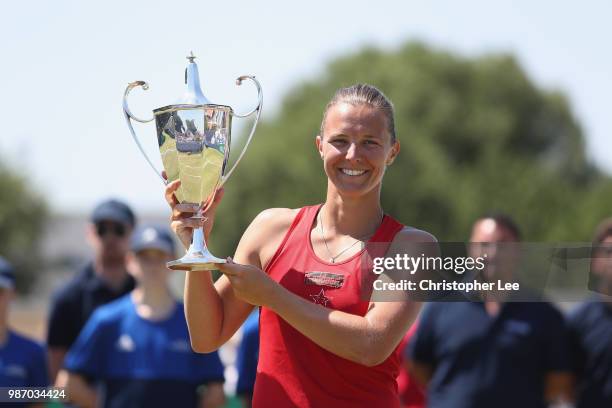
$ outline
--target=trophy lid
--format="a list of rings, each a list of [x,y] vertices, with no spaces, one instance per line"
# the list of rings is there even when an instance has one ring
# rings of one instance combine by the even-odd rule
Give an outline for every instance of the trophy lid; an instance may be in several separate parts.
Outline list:
[[[185,93],[177,100],[176,104],[184,104],[203,105],[212,103],[204,96],[201,89],[197,64],[194,61],[196,57],[194,55],[192,51],[188,57],[189,63],[185,71],[185,83],[187,86]]]

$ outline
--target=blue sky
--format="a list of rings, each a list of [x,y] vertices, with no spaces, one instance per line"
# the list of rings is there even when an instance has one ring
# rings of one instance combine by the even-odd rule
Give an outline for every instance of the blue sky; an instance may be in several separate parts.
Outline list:
[[[143,160],[131,140],[122,115],[121,99],[126,83],[141,78],[152,85],[148,92],[133,91],[132,109],[141,116],[150,116],[151,109],[171,103],[183,92],[182,78],[186,54],[192,49],[197,56],[204,93],[214,102],[228,104],[243,112],[255,104],[256,92],[250,85],[235,87],[233,79],[242,74],[256,74],[264,90],[264,118],[274,116],[285,94],[295,82],[318,76],[330,59],[372,44],[389,50],[406,41],[417,39],[467,55],[477,55],[488,52],[513,52],[539,86],[562,89],[569,97],[587,137],[589,155],[599,166],[612,173],[612,128],[608,104],[612,89],[612,54],[610,50],[612,3],[603,1],[563,2],[545,1],[386,1],[311,1],[298,3],[275,1],[129,1],[83,2],[58,0],[13,2],[3,8],[4,20],[0,27],[2,63],[0,67],[0,109],[7,114],[0,137],[0,156],[18,171],[26,174],[36,188],[44,192],[55,212],[87,212],[97,200],[110,196],[122,197],[140,211],[165,211],[161,184]],[[154,125],[143,125],[136,128],[157,161]]]

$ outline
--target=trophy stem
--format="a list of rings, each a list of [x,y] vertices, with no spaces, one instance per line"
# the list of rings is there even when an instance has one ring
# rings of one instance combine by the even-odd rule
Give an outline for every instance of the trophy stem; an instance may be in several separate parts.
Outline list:
[[[181,258],[167,263],[167,267],[172,270],[184,270],[188,271],[207,270],[212,270],[216,269],[214,264],[225,263],[225,259],[218,258],[210,253],[206,245],[203,228],[201,227],[194,230],[192,242],[186,254]]]
[[[198,250],[207,250],[207,246],[206,245],[204,236],[203,227],[199,227],[193,231],[192,243],[189,248],[188,253],[199,252]]]

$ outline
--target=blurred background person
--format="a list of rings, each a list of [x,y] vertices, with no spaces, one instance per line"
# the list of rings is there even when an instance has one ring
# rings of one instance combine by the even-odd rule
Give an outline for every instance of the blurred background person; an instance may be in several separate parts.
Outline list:
[[[12,266],[0,255],[0,387],[22,388],[27,387],[45,387],[49,385],[45,352],[42,346],[30,339],[16,333],[8,327],[9,305],[15,294],[15,275]],[[14,404],[2,403],[2,406],[26,406],[26,404]],[[41,404],[30,404],[29,406],[44,406]]]
[[[238,378],[236,388],[236,394],[240,399],[244,407],[251,407],[259,354],[259,308],[256,308],[249,316],[243,325],[242,339],[238,349],[237,355],[236,366],[238,373]]]
[[[65,286],[55,293],[52,301],[48,323],[47,338],[50,378],[54,382],[58,371],[62,365],[66,352],[72,345],[90,316],[97,307],[122,296],[134,289],[134,280],[127,272],[125,262],[126,253],[129,248],[130,237],[136,222],[136,217],[128,205],[118,200],[107,200],[98,204],[92,213],[86,232],[86,238],[94,251],[94,259],[85,265],[81,271]]]
[[[217,353],[197,354],[192,350],[182,304],[173,297],[167,282],[171,272],[166,267],[166,263],[175,257],[174,242],[168,230],[150,226],[136,231],[127,258],[127,266],[136,281],[136,289],[131,293],[97,309],[89,320],[66,357],[65,368],[58,375],[58,385],[67,387],[67,393],[78,406],[87,407],[173,407],[196,407],[209,408],[222,406],[225,402],[223,387],[224,378],[223,367]]]
[[[594,276],[596,282],[594,288],[598,293],[591,299],[582,304],[570,314],[569,321],[577,377],[576,398],[576,408],[603,408],[612,407],[612,219],[607,219],[598,226],[593,243],[593,254],[591,264],[591,272]]]
[[[498,296],[486,297],[484,302],[430,302],[420,317],[418,330],[410,346],[411,367],[416,378],[427,386],[427,403],[429,407],[475,408],[482,407],[546,407],[547,403],[570,398],[572,390],[572,381],[568,334],[561,313],[549,303],[543,302],[536,303],[501,301]],[[473,227],[470,241],[477,246],[484,243],[493,244],[512,243],[520,241],[519,229],[508,216],[496,215],[477,220]],[[513,261],[504,255],[503,245],[485,245],[486,253],[491,252],[482,277],[491,282],[502,271],[505,276],[509,266],[504,264]]]

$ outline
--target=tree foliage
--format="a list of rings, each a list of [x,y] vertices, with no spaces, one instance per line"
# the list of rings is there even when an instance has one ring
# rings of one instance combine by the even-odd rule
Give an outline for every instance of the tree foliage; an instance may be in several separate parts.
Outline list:
[[[31,288],[39,273],[43,270],[39,245],[47,213],[47,206],[42,196],[34,191],[26,178],[4,164],[0,163],[0,254],[13,264],[16,271],[18,291],[26,291]]]
[[[373,84],[385,92],[395,105],[397,133],[402,146],[400,156],[388,170],[383,185],[382,200],[385,211],[407,224],[430,231],[442,241],[466,241],[473,220],[487,211],[503,211],[515,217],[528,241],[588,241],[598,220],[610,214],[609,203],[612,199],[612,181],[592,164],[586,156],[584,135],[565,95],[559,91],[544,89],[535,84],[512,55],[500,54],[467,57],[412,42],[392,51],[370,48],[332,61],[320,77],[301,83],[289,91],[277,116],[263,122],[250,149],[226,188],[211,241],[217,253],[231,254],[242,232],[257,213],[268,207],[299,207],[325,200],[326,180],[314,143],[325,106],[337,88],[360,82]]]

